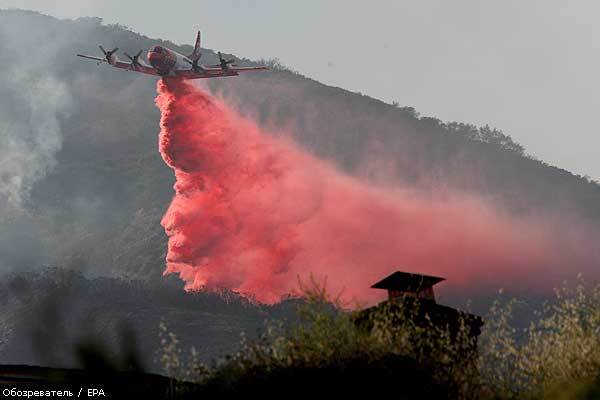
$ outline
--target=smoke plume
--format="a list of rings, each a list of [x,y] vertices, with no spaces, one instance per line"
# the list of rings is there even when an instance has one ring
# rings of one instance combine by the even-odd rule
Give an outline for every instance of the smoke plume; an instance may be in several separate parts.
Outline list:
[[[19,210],[35,182],[44,177],[47,171],[55,166],[56,161],[55,156],[62,144],[62,135],[57,115],[64,112],[70,100],[65,88],[60,82],[50,77],[35,77],[22,70],[16,68],[8,72],[12,79],[0,81],[0,89],[4,99],[0,108],[0,145],[4,153],[0,163],[0,201]]]
[[[159,146],[162,157],[176,174],[175,195],[161,222],[169,238],[166,273],[179,273],[189,290],[226,287],[266,303],[276,302],[297,287],[297,279],[306,280],[311,274],[318,279],[327,278],[328,289],[346,299],[373,302],[382,295],[368,286],[396,269],[445,276],[454,290],[504,286],[521,290],[548,290],[565,278],[597,266],[599,257],[588,236],[577,229],[557,230],[558,222],[521,219],[500,213],[481,200],[463,195],[447,193],[434,197],[403,188],[387,189],[372,186],[338,172],[335,167],[304,152],[288,141],[264,133],[251,121],[241,117],[225,105],[188,83],[175,80],[160,80],[156,104],[162,113]]]
[[[0,212],[8,208],[13,211],[21,210],[34,184],[45,176],[56,164],[56,155],[62,145],[63,136],[60,125],[60,118],[67,115],[72,101],[66,85],[52,73],[54,57],[51,52],[55,47],[54,41],[49,45],[34,34],[28,31],[28,27],[3,20],[0,29],[0,51],[5,55],[0,70],[2,76],[0,81],[0,146],[2,153],[0,160]],[[37,59],[46,60],[42,70],[35,62],[20,62],[24,59],[30,60],[33,53]],[[43,42],[46,46],[38,46]]]

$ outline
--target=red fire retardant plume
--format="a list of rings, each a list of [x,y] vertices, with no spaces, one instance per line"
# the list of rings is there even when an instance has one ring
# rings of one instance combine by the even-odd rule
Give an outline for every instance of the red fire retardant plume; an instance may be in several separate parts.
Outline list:
[[[334,294],[342,292],[343,299],[371,303],[386,294],[368,287],[396,269],[440,275],[449,279],[447,285],[459,290],[484,286],[549,288],[567,275],[561,266],[599,258],[578,250],[579,239],[575,233],[558,239],[548,225],[501,215],[477,199],[445,194],[439,201],[407,190],[375,188],[339,172],[333,166],[310,155],[289,142],[264,133],[252,122],[243,118],[201,90],[184,81],[162,80],[158,84],[157,105],[161,111],[160,152],[164,160],[175,172],[175,196],[161,222],[169,239],[165,274],[178,273],[189,290],[228,288],[265,303],[274,303],[297,288],[298,278],[305,281],[312,274],[318,281],[326,277],[328,289]]]

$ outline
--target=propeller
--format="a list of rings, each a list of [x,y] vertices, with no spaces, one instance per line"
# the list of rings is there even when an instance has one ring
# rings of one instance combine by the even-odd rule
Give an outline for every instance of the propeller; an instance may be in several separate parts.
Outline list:
[[[131,66],[134,70],[136,67],[140,67],[142,66],[140,62],[139,63],[139,58],[143,51],[144,50],[140,50],[136,55],[132,56],[130,55],[126,52],[124,53],[126,57],[130,59],[131,63]]]
[[[234,65],[235,60],[233,59],[224,59],[221,52],[218,52],[219,64],[220,66],[223,70],[228,69],[229,65]]]
[[[219,64],[217,65],[211,65],[211,67],[220,67],[224,70],[229,68],[230,65],[235,66],[235,63],[234,65],[235,60],[232,58],[228,60],[224,58],[223,57],[223,53],[222,55],[220,51],[216,54],[219,56]]]
[[[109,64],[113,64],[114,60],[113,57],[114,53],[115,53],[119,50],[118,47],[113,49],[114,50],[106,51],[102,45],[99,45],[100,50],[102,51],[105,56],[106,59]]]
[[[204,70],[203,69],[199,64],[199,62],[201,55],[202,54],[198,54],[197,57],[194,58],[190,60],[186,58],[184,58],[184,62],[185,61],[191,65],[191,69],[196,72]]]

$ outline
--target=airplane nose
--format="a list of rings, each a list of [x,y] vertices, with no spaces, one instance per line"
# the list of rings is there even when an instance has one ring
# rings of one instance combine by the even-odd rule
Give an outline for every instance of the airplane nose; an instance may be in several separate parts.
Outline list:
[[[163,59],[163,54],[161,54],[154,52],[148,52],[148,60],[150,63],[152,65],[156,67],[156,66],[161,64]]]

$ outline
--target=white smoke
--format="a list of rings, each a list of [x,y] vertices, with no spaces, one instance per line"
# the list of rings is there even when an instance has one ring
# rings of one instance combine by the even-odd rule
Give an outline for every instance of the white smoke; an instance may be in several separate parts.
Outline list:
[[[22,210],[35,183],[44,177],[56,164],[56,154],[61,148],[63,139],[61,129],[60,118],[68,115],[72,100],[66,85],[50,73],[48,68],[44,68],[44,58],[49,50],[31,46],[34,38],[13,26],[2,26],[0,30],[0,39],[8,39],[18,34],[24,39],[14,47],[4,44],[3,49],[4,56],[0,79],[0,210]],[[23,53],[31,50],[35,48],[39,50],[25,58]],[[32,64],[22,63],[23,59],[30,59]]]
[[[19,102],[19,111],[11,107],[0,107],[0,147],[2,154],[0,161],[0,201],[11,207],[21,209],[34,183],[45,176],[47,172],[55,166],[56,162],[55,156],[62,146],[62,135],[58,115],[65,114],[71,100],[64,84],[51,77],[37,77],[29,75],[15,68],[12,72],[11,79],[2,82],[2,90],[18,94],[18,99],[12,99]]]

